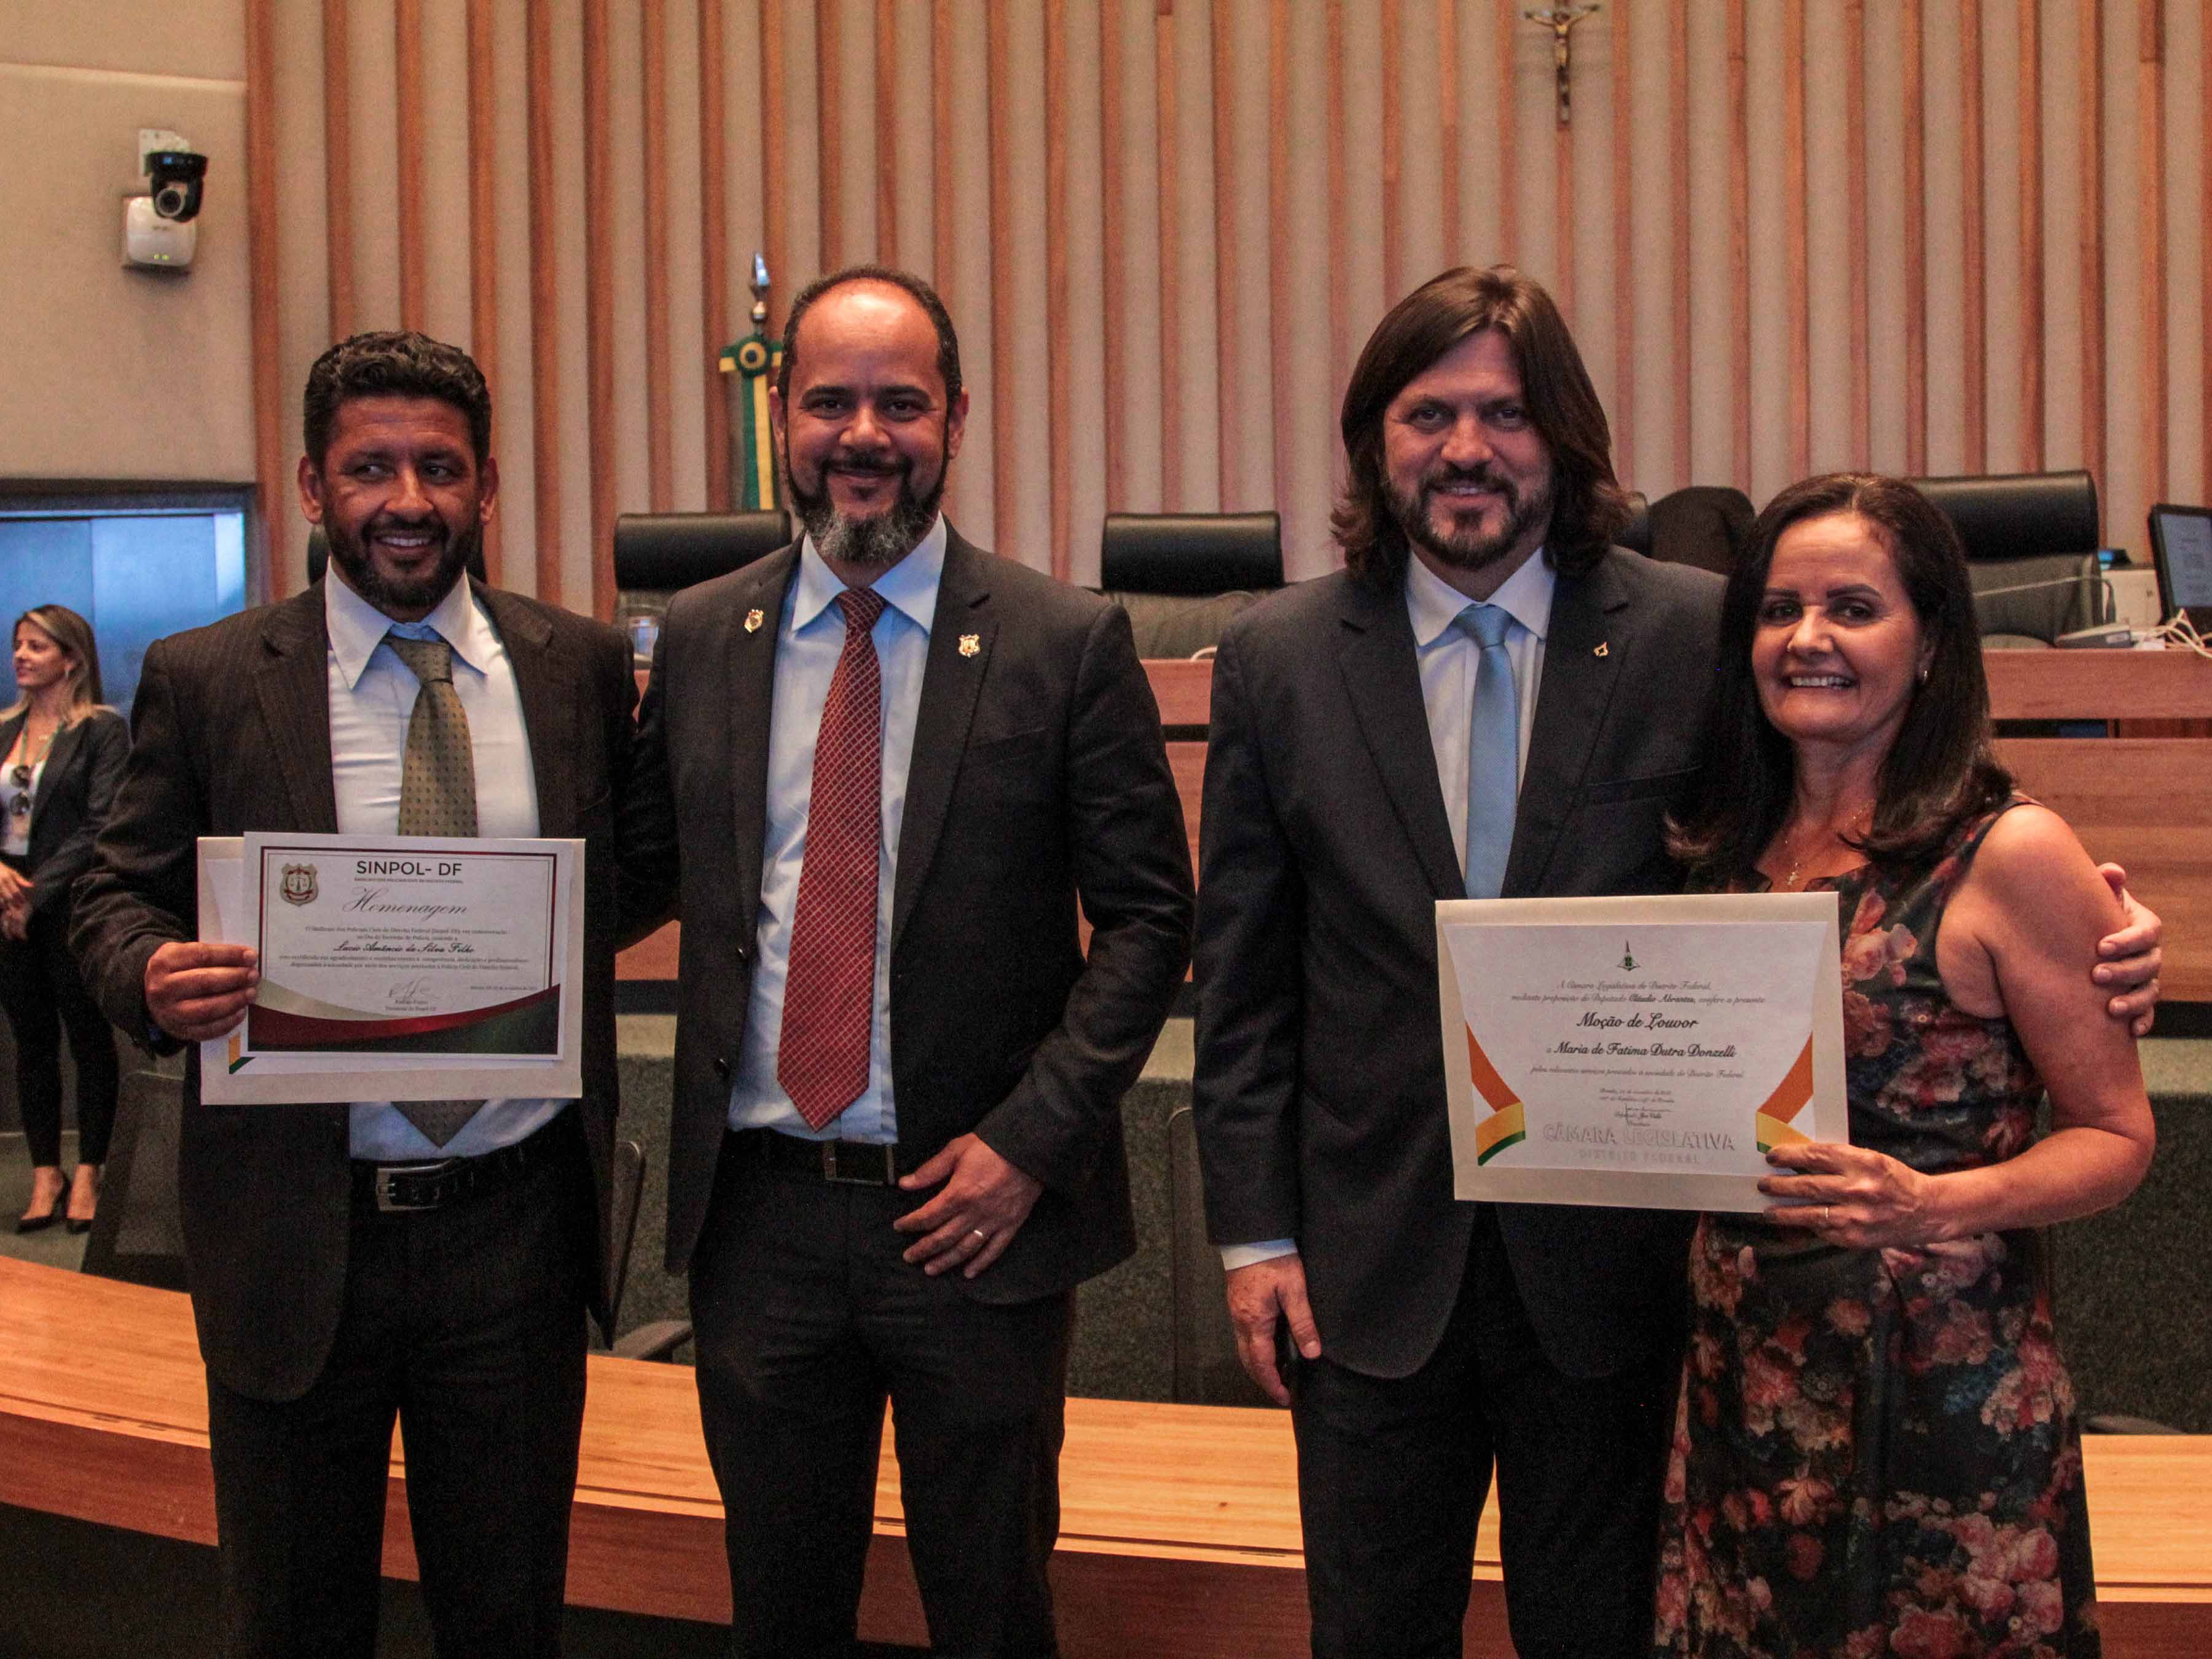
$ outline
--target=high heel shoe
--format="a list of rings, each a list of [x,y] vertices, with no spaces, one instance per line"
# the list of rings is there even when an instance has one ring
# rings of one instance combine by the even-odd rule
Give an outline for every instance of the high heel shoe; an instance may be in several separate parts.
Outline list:
[[[68,1234],[80,1236],[88,1233],[97,1216],[81,1218],[66,1215],[66,1201],[74,1196],[75,1182],[73,1177],[70,1190],[57,1205],[57,1210],[62,1212],[64,1229]],[[96,1212],[98,1189],[96,1176],[93,1190]]]
[[[72,1176],[67,1176],[49,1164],[41,1164],[31,1176],[31,1201],[38,1204],[38,1174],[52,1170],[60,1179],[60,1186],[56,1187],[52,1202],[46,1206],[46,1214],[23,1214],[15,1220],[15,1232],[42,1232],[58,1221],[64,1221],[69,1212],[69,1194]]]
[[[68,1194],[65,1189],[56,1196],[47,1212],[39,1215],[24,1214],[15,1222],[15,1231],[20,1236],[42,1231],[65,1219],[65,1209]]]

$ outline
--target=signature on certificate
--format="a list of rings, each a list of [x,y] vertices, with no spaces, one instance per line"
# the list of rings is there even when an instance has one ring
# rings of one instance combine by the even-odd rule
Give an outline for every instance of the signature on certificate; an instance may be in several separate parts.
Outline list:
[[[430,981],[425,977],[397,981],[390,989],[387,1006],[395,1010],[425,1010],[433,1006],[429,989]]]

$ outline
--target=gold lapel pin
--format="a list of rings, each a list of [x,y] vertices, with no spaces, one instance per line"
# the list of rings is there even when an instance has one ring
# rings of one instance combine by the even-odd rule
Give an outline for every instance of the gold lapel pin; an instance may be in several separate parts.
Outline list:
[[[980,635],[976,634],[965,634],[959,636],[958,651],[963,657],[972,658],[980,653]]]
[[[764,613],[763,610],[756,608],[749,611],[744,620],[744,625],[746,632],[750,634],[758,631],[764,623]]]
[[[1606,658],[1609,653],[1609,645],[1605,642],[1601,642],[1594,647],[1594,656],[1601,659]]]

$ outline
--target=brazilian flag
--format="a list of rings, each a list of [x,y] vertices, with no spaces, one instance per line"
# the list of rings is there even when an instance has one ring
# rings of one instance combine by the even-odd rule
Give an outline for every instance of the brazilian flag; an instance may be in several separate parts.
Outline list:
[[[769,391],[781,364],[781,348],[757,330],[725,348],[718,359],[721,373],[738,376],[737,416],[732,431],[734,471],[738,480],[734,506],[742,510],[774,509],[781,505],[769,412]]]

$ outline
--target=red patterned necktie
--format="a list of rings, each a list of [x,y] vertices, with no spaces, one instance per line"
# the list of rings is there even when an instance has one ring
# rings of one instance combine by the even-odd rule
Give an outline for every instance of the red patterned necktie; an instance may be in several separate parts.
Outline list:
[[[845,619],[845,642],[823,705],[812,771],[806,833],[788,962],[776,1077],[809,1125],[819,1129],[838,1115],[864,1091],[869,1077],[881,846],[881,681],[871,632],[886,602],[871,589],[847,589],[836,597]]]

